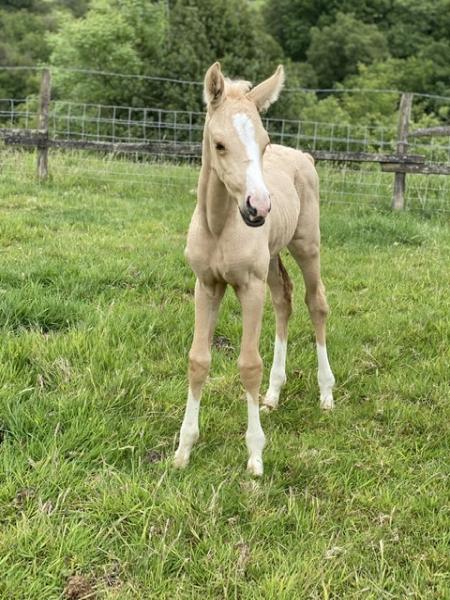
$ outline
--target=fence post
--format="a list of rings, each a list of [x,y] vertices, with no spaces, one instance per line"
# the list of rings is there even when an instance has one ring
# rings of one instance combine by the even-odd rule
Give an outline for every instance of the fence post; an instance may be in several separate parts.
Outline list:
[[[407,152],[408,144],[408,135],[413,93],[404,93],[401,97],[399,112],[396,154],[404,154]],[[392,203],[392,210],[403,210],[405,202],[404,196],[406,184],[406,173],[395,172],[394,187]]]
[[[48,176],[48,134],[49,108],[51,89],[51,77],[49,69],[45,68],[43,71],[40,89],[38,123],[38,129],[45,132],[45,142],[38,146],[37,157],[37,173],[39,180],[45,180]]]

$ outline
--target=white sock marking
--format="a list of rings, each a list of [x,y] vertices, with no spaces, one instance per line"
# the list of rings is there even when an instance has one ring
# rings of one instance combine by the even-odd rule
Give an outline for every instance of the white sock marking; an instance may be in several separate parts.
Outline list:
[[[270,374],[269,388],[264,401],[265,405],[275,408],[277,407],[281,390],[286,380],[286,375],[285,370],[287,350],[287,340],[283,340],[276,336],[275,341],[274,355],[273,362]]]
[[[324,409],[332,409],[334,405],[332,390],[335,383],[335,379],[331,370],[328,359],[326,345],[322,345],[318,343],[316,345],[317,349],[318,367],[318,381],[320,389],[320,406]]]
[[[176,466],[183,467],[188,464],[190,455],[192,448],[199,436],[199,420],[200,398],[196,399],[190,387],[189,389],[187,403],[183,421],[180,431],[179,445],[175,455],[174,461]]]
[[[246,434],[246,440],[249,456],[247,468],[251,474],[259,476],[263,474],[263,469],[262,452],[265,445],[265,436],[260,423],[259,403],[247,392],[248,416],[248,426]]]

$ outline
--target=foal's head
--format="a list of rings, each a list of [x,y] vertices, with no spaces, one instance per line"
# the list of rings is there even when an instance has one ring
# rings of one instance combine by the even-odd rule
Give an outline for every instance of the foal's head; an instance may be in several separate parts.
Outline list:
[[[252,89],[250,82],[226,80],[222,74],[219,63],[214,63],[206,73],[204,85],[204,94],[208,109],[208,113],[205,130],[206,142],[209,146],[211,166],[237,203],[244,222],[251,227],[262,226],[271,208],[270,196],[263,179],[262,166],[263,155],[270,142],[269,137],[263,126],[259,113],[267,109],[278,97],[284,82],[284,71],[281,64],[271,77]]]

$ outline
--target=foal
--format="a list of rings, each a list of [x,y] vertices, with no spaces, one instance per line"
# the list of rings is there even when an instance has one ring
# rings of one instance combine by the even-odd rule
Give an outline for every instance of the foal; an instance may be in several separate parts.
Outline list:
[[[291,282],[279,256],[281,250],[286,246],[302,270],[306,291],[306,303],[315,329],[320,393],[320,404],[323,409],[332,409],[334,379],[327,357],[325,328],[328,309],[320,273],[319,193],[318,177],[311,156],[294,149],[271,144],[259,114],[276,101],[284,83],[284,71],[281,64],[271,77],[252,89],[248,82],[224,79],[218,62],[207,70],[204,85],[204,95],[207,106],[197,204],[190,225],[187,242],[186,257],[197,277],[195,288],[195,330],[189,357],[189,390],[186,409],[174,462],[178,468],[188,465],[191,450],[199,435],[198,423],[201,393],[208,373],[211,359],[210,349],[219,306],[228,283],[234,288],[242,308],[243,330],[238,364],[248,403],[248,425],[246,440],[249,456],[247,468],[254,475],[263,475],[262,453],[265,443],[259,412],[259,392],[262,376],[262,361],[258,351],[266,281],[269,286],[276,315],[275,349],[269,387],[263,403],[267,410],[276,408],[285,378],[288,320],[291,313]]]

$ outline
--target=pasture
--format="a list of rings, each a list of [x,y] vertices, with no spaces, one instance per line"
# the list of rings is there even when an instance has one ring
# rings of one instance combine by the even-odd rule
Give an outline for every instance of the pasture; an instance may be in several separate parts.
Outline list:
[[[98,175],[98,161],[58,177],[58,168],[78,157],[52,158],[54,180],[38,185],[30,175],[32,166],[5,170],[0,176],[1,251],[0,444],[0,597],[10,600],[71,598],[164,599],[332,599],[450,598],[449,430],[450,244],[448,214],[393,213],[372,206],[325,203],[322,209],[322,270],[331,310],[328,328],[329,356],[337,381],[335,391],[336,410],[330,414],[319,411],[313,331],[303,301],[303,286],[298,269],[286,254],[286,266],[294,282],[294,313],[289,330],[287,380],[278,411],[261,417],[267,440],[264,477],[257,481],[246,475],[246,405],[236,366],[241,323],[238,303],[229,289],[223,304],[215,337],[212,368],[202,401],[201,437],[186,471],[175,471],[171,465],[187,394],[187,353],[192,336],[194,278],[183,257],[185,235],[195,200],[192,190],[195,173],[188,168],[152,166],[155,184],[142,177],[142,166],[129,164],[127,177],[114,179]],[[274,320],[268,296],[261,343],[266,388],[273,347]],[[335,175],[321,166],[322,181]]]

